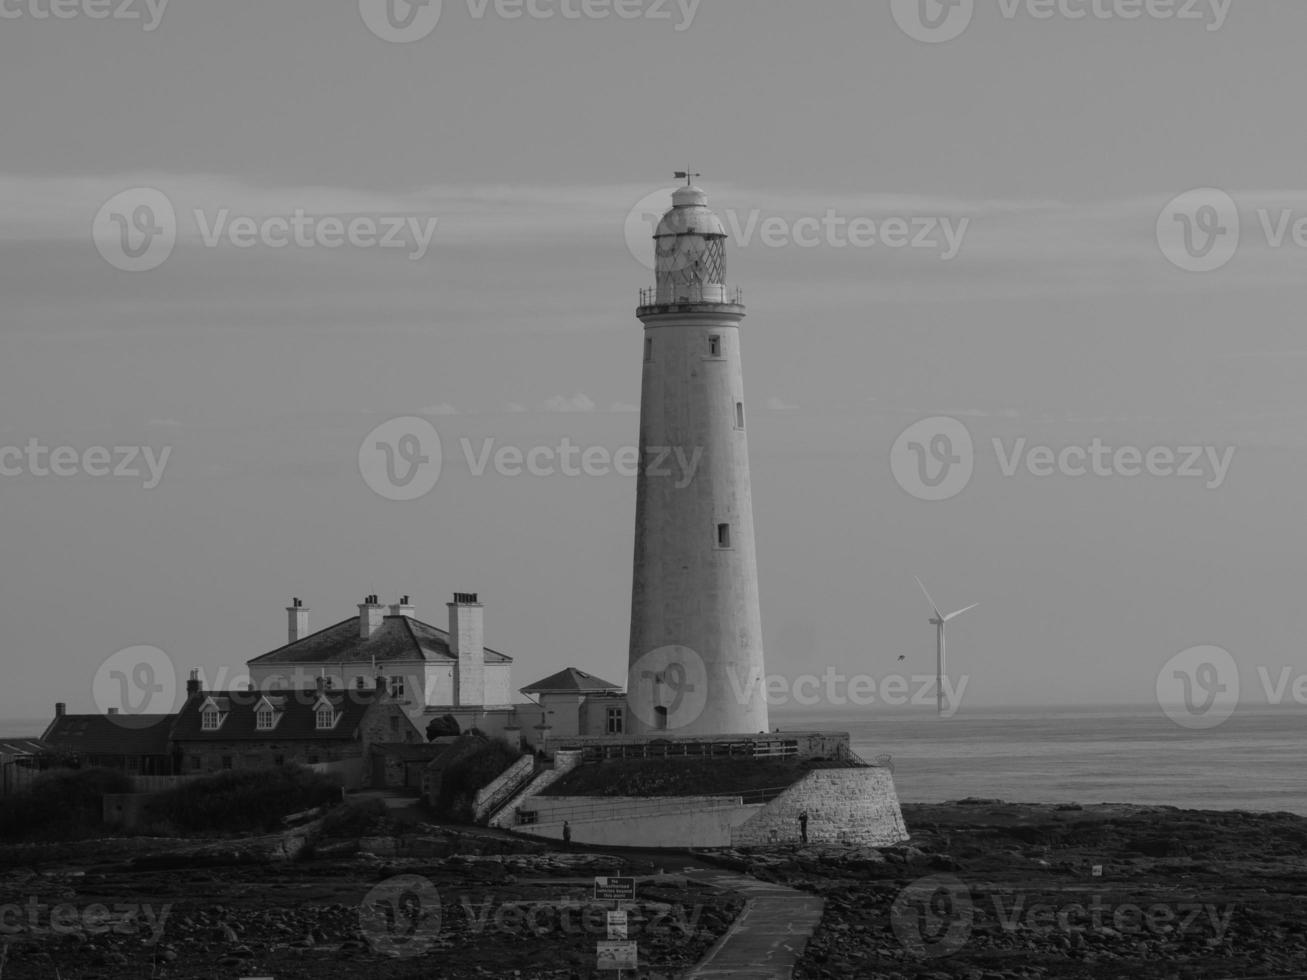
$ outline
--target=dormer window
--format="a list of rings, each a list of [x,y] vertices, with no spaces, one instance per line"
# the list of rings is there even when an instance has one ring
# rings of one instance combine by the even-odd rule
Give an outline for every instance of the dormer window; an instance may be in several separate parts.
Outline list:
[[[390,676],[389,683],[389,692],[391,698],[400,699],[404,697],[405,693],[405,678],[401,675]]]
[[[318,730],[328,730],[334,727],[335,721],[335,711],[330,705],[321,705],[316,712],[316,726]]]
[[[224,697],[208,697],[200,707],[201,731],[210,732],[219,730],[223,724],[230,706],[228,699]]]
[[[274,727],[275,719],[275,714],[269,707],[261,707],[256,713],[256,721],[257,729],[263,731],[270,730]]]

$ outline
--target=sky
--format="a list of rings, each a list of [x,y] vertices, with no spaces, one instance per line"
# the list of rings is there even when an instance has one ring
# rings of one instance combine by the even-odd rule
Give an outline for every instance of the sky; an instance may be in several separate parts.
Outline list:
[[[580,446],[608,456],[636,443],[641,363],[638,291],[651,285],[648,213],[669,205],[674,170],[692,168],[729,230],[730,283],[745,290],[744,362],[767,672],[783,676],[925,677],[933,671],[934,633],[917,575],[945,610],[981,603],[949,626],[950,673],[967,681],[964,706],[1154,702],[1174,657],[1200,644],[1229,650],[1244,700],[1267,703],[1266,682],[1307,675],[1299,601],[1307,532],[1307,343],[1300,338],[1307,270],[1307,132],[1299,117],[1307,7],[1294,0],[1133,4],[1126,0],[970,3],[752,0],[449,1],[424,8],[376,1],[120,0],[4,0],[0,12],[0,378],[0,592],[1,718],[48,718],[56,701],[90,712],[101,667],[119,650],[148,645],[216,680],[285,641],[285,605],[301,596],[317,629],[351,616],[364,595],[412,596],[420,618],[442,627],[452,592],[477,592],[486,606],[487,644],[513,656],[517,688],[571,665],[622,683],[627,659],[635,480],[616,471],[523,473],[477,462],[487,453]],[[386,424],[402,460],[415,445],[395,433],[439,435],[440,477],[416,499],[397,499],[359,459]],[[75,452],[59,476],[26,453],[31,443]]]

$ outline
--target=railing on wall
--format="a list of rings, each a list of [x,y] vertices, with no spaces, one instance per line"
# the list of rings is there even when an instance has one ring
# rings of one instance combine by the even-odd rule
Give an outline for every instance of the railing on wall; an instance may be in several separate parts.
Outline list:
[[[800,755],[798,741],[781,739],[728,741],[718,740],[667,740],[653,739],[648,741],[583,746],[584,760],[590,762],[605,760],[635,758],[727,757],[750,758],[786,758]]]
[[[554,823],[564,820],[571,822],[659,815],[671,812],[683,812],[669,808],[675,806],[675,797],[626,800],[597,798],[595,802],[562,807],[520,809],[516,816],[517,825],[531,825],[543,822]],[[746,805],[765,804],[777,798],[791,786],[788,785],[717,794],[694,794],[686,798],[706,802],[701,806],[695,806],[695,811],[725,809]]]

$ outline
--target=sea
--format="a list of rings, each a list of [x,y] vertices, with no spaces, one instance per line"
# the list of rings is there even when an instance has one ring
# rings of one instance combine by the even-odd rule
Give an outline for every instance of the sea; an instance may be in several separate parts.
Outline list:
[[[951,801],[971,797],[1020,802],[1129,803],[1167,805],[1189,809],[1285,811],[1307,816],[1307,708],[1300,706],[1241,706],[1220,725],[1201,731],[1181,727],[1155,705],[1038,708],[971,708],[944,719],[929,710],[850,709],[807,712],[771,710],[772,728],[848,731],[854,751],[870,763],[889,755],[899,800],[906,803]]]
[[[854,751],[871,763],[888,755],[899,799],[906,803],[951,801],[971,797],[1019,802],[1138,803],[1196,809],[1307,812],[1307,708],[1300,706],[1242,706],[1216,727],[1197,731],[1177,724],[1155,705],[1027,708],[966,708],[944,719],[927,708],[917,710],[874,708],[817,711],[771,710],[773,729],[848,731]],[[0,737],[39,737],[49,720],[0,719]]]

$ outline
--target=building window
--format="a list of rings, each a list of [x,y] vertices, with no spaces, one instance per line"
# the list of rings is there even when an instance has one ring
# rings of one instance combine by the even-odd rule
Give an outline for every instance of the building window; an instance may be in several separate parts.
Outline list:
[[[397,675],[390,678],[390,696],[393,698],[403,698],[405,693],[405,678],[401,675]]]
[[[268,708],[260,708],[256,714],[256,724],[258,730],[269,730],[273,728],[274,724],[274,712]]]
[[[607,718],[606,733],[612,735],[619,735],[624,733],[624,723],[623,710],[619,707],[611,707],[607,709]]]
[[[222,756],[221,765],[222,769],[229,770],[233,768],[233,757],[229,755]]]
[[[366,686],[366,678],[361,675],[356,677],[356,688],[359,690],[364,690]]]
[[[197,755],[190,756],[191,769],[194,771],[199,771],[202,767],[202,761],[201,757]]]
[[[397,715],[390,718],[391,733],[398,734],[400,730],[400,720]]]
[[[333,727],[335,719],[335,712],[330,706],[323,706],[316,711],[316,725],[319,730],[328,729]]]
[[[722,353],[721,337],[718,335],[710,335],[708,339],[709,343],[709,357],[720,357]]]
[[[717,547],[721,549],[727,549],[731,548],[731,531],[730,524],[726,523],[721,523],[717,525]]]
[[[644,359],[647,363],[653,361],[653,338],[646,338],[644,346]]]
[[[736,409],[736,428],[741,429],[745,428],[744,406],[742,402],[736,402],[735,411]]]
[[[221,722],[221,714],[216,710],[210,709],[202,712],[202,730],[209,731],[217,730],[220,726]]]

